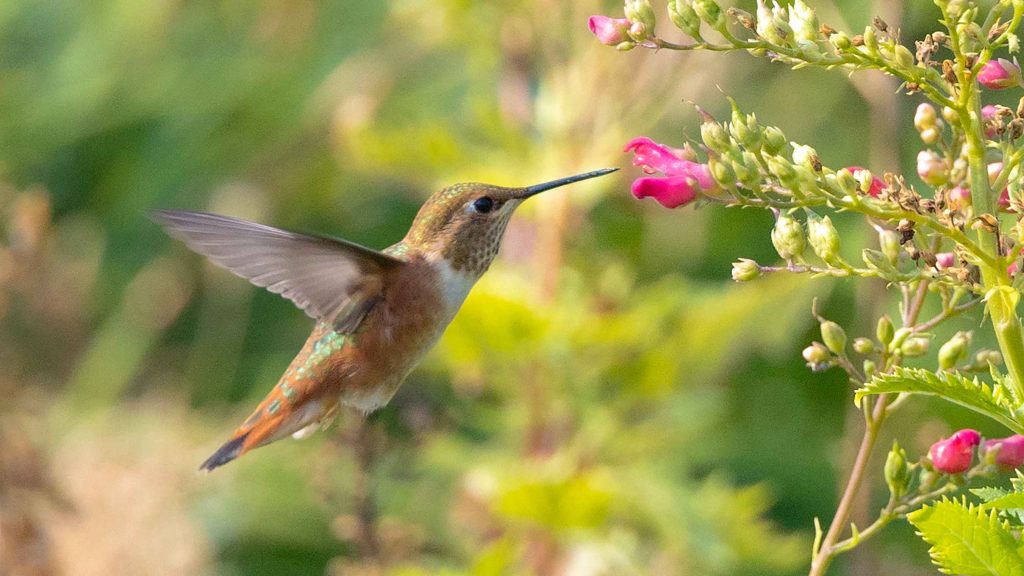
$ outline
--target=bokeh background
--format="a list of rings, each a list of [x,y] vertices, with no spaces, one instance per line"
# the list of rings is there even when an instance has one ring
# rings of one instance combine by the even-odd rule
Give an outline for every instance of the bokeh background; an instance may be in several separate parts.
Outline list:
[[[730,261],[742,256],[772,263],[769,213],[713,207],[672,211],[631,199],[625,141],[642,134],[676,145],[700,136],[693,101],[721,118],[729,111],[723,92],[797,141],[813,145],[829,166],[865,165],[877,172],[911,168],[918,144],[908,115],[916,104],[883,76],[789,69],[741,54],[620,53],[597,44],[585,26],[590,13],[620,14],[618,4],[540,0],[254,0],[53,0],[0,2],[0,574],[345,574],[786,575],[806,570],[816,515],[827,524],[861,427],[840,374],[809,374],[799,352],[815,334],[811,300],[855,334],[871,332],[871,315],[895,308],[880,285],[778,276],[739,286],[729,280]],[[149,208],[203,209],[383,247],[400,239],[423,199],[445,184],[469,180],[525,185],[604,166],[626,167],[613,176],[565,188],[529,202],[513,220],[500,259],[470,297],[441,342],[387,407],[367,419],[348,411],[325,434],[266,447],[208,476],[195,471],[272,385],[305,339],[312,322],[292,305],[202,261],[166,236],[144,216]],[[834,574],[931,574],[925,547],[901,524],[835,565]],[[904,30],[905,44],[936,27],[931,2],[815,1],[824,23],[858,31],[876,14]],[[954,425],[985,425],[949,407],[917,400],[892,428],[914,457]],[[838,219],[847,253],[873,240],[861,221]],[[884,485],[874,480],[857,515],[862,524],[882,503]],[[661,34],[679,37],[663,17]],[[977,317],[950,328],[977,328]]]

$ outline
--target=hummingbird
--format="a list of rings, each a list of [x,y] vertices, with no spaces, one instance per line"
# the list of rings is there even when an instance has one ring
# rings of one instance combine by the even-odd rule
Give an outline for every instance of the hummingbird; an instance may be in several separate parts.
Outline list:
[[[473,286],[496,257],[507,225],[516,207],[529,197],[548,190],[614,172],[615,168],[605,168],[518,189],[473,182],[456,184],[432,194],[418,212],[404,239],[381,251],[332,237],[293,232],[235,218],[203,212],[156,210],[149,215],[170,235],[223,268],[289,300],[316,321],[311,334],[274,387],[230,437],[199,468],[210,472],[250,451],[290,435],[302,438],[329,424],[342,404],[367,414],[387,404],[407,376],[442,335]]]

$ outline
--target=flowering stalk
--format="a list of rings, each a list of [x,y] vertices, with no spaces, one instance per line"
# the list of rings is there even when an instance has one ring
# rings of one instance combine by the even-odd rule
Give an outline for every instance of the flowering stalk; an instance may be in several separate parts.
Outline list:
[[[909,466],[902,451],[895,446],[885,469],[891,499],[870,527],[841,540],[883,422],[914,393],[936,394],[987,415],[1014,430],[1024,432],[1024,334],[1017,308],[1024,277],[1015,271],[1024,250],[1024,226],[1018,218],[1015,241],[1001,232],[1000,212],[1024,213],[1021,177],[1024,149],[1015,145],[1024,135],[1024,100],[1015,112],[1001,106],[982,106],[980,88],[1001,89],[1021,86],[1021,72],[1015,61],[992,58],[996,50],[1018,51],[1017,29],[1024,15],[1024,0],[999,0],[978,23],[979,8],[971,2],[937,0],[946,30],[929,33],[912,54],[880,18],[853,37],[818,23],[815,13],[801,0],[785,7],[758,0],[756,16],[734,8],[724,12],[713,0],[669,0],[670,21],[694,40],[688,44],[669,41],[656,35],[654,15],[647,0],[627,1],[633,46],[679,50],[745,51],[799,68],[809,66],[855,70],[874,69],[901,79],[908,93],[922,93],[943,110],[941,116],[930,103],[918,106],[913,123],[926,147],[918,156],[918,177],[935,191],[931,198],[920,195],[901,175],[887,174],[882,180],[860,167],[829,169],[810,146],[787,142],[779,128],[759,125],[754,115],[741,112],[734,101],[730,122],[719,123],[701,110],[704,164],[693,146],[678,151],[643,139],[643,146],[630,144],[637,164],[666,177],[637,179],[633,192],[673,207],[700,201],[769,208],[777,220],[770,239],[784,265],[766,266],[745,258],[734,264],[732,278],[743,282],[777,272],[880,278],[903,289],[902,327],[898,330],[883,316],[875,338],[854,338],[851,351],[864,359],[856,365],[843,329],[820,316],[822,341],[809,345],[802,353],[812,371],[841,368],[855,387],[865,422],[864,434],[837,509],[826,533],[818,527],[809,575],[822,576],[836,555],[850,550],[893,520],[963,486],[965,480],[1024,462],[1024,438],[1016,436],[985,445],[986,460],[970,469],[979,436],[965,431],[934,446],[929,461]],[[903,362],[927,353],[930,329],[984,301],[1001,351],[980,351],[969,360],[970,333],[960,332],[940,347],[936,371],[907,370]],[[845,259],[831,218],[816,211],[829,210],[863,213],[879,233],[879,249],[864,249],[860,265]],[[942,300],[942,312],[928,320],[918,320],[925,300],[934,291]],[[990,373],[992,385],[966,378],[967,373]],[[928,524],[926,513],[909,519],[918,527]],[[948,573],[963,573],[953,564],[939,564]],[[985,157],[991,149],[1001,153],[997,161]],[[1006,375],[994,368],[1005,359]],[[733,33],[731,21],[748,32]],[[910,480],[912,470],[920,473],[916,485]],[[948,49],[952,59],[935,59]],[[935,475],[949,476],[940,487]],[[712,31],[722,40],[708,40]]]

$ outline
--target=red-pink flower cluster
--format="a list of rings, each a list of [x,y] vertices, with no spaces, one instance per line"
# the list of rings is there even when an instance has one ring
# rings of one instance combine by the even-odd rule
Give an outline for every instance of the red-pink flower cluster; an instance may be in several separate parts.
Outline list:
[[[977,431],[970,429],[964,429],[957,432],[948,439],[941,440],[932,445],[929,451],[930,458],[935,469],[946,474],[959,474],[969,469],[972,461],[974,447],[980,443],[981,437]]]
[[[675,208],[689,203],[695,200],[701,192],[714,192],[718,190],[717,184],[713,178],[707,165],[685,159],[681,151],[659,144],[646,137],[638,137],[630,141],[625,147],[625,151],[634,153],[633,164],[642,167],[647,174],[661,173],[665,176],[640,177],[632,183],[632,192],[637,199],[652,197],[667,208]]]
[[[957,432],[947,439],[941,440],[931,446],[929,453],[933,465],[936,470],[948,474],[958,474],[967,471],[972,464],[974,448],[980,444],[981,437],[977,431],[970,429],[964,429]],[[988,461],[995,463],[1000,469],[1009,470],[1024,466],[1024,436],[1018,434],[1004,438],[991,439],[984,442],[980,451],[983,457],[989,457],[994,451],[994,458]]]

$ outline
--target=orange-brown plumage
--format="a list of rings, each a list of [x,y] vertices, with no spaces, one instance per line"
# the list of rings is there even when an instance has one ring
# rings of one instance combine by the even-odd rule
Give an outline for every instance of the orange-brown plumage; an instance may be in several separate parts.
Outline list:
[[[436,193],[422,207],[403,241],[381,252],[333,238],[295,233],[233,218],[198,212],[160,211],[152,215],[172,235],[216,263],[262,287],[290,299],[318,322],[309,338],[276,385],[226,443],[201,465],[201,469],[212,470],[255,448],[328,422],[341,403],[368,413],[386,404],[412,369],[439,338],[477,279],[485,272],[496,255],[507,224],[516,206],[528,197],[548,189],[614,171],[605,169],[525,188],[507,188],[475,183],[453,185]]]

